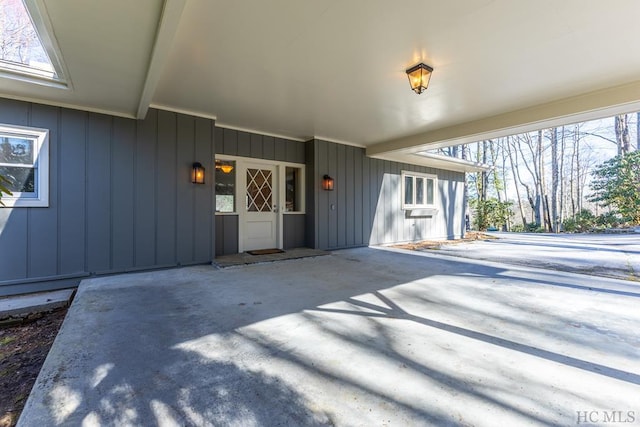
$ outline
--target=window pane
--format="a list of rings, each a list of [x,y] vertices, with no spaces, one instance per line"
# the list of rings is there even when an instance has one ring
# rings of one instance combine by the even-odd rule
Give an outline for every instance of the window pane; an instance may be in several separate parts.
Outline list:
[[[32,165],[34,161],[33,155],[34,141],[30,139],[11,137],[0,137],[0,163]]]
[[[417,178],[416,181],[416,205],[420,205],[424,204],[424,183],[425,179],[421,178]]]
[[[404,198],[405,202],[404,203],[408,205],[412,205],[414,204],[413,193],[413,187],[414,177],[410,176],[405,176],[405,194]]]
[[[434,180],[432,179],[426,179],[427,183],[427,199],[426,204],[429,205],[433,205],[434,203]]]
[[[272,202],[273,195],[272,188],[272,171],[268,169],[256,169],[248,168],[246,177],[247,187],[246,191],[247,201],[247,212],[271,212],[273,203]]]
[[[224,161],[216,160],[215,165],[215,184],[216,206],[216,212],[235,212],[235,186],[236,172],[235,161]]]
[[[0,166],[0,175],[4,176],[9,182],[6,186],[11,192],[34,193],[35,191],[35,168],[16,167]]]
[[[38,71],[45,72],[44,76],[55,75],[54,68],[47,54],[44,49],[30,16],[22,0],[5,0],[0,3],[0,39],[2,47],[0,51],[0,60],[7,63],[0,63],[0,68],[14,70],[11,63],[20,64],[35,74],[41,75]]]
[[[286,201],[285,212],[291,212],[300,211],[299,190],[299,186],[300,168],[286,167]]]

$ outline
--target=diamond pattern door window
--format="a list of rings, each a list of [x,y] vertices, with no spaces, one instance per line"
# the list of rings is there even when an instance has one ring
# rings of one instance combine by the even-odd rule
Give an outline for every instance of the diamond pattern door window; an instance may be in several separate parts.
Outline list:
[[[247,168],[247,211],[252,212],[272,212],[272,171],[268,170]]]

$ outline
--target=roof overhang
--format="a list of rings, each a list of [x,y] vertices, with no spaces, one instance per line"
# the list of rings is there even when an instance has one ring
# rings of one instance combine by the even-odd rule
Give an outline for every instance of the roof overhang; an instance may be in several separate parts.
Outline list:
[[[598,119],[631,112],[640,111],[640,80],[632,83],[604,89],[495,116],[409,136],[392,140],[367,147],[367,155],[374,157],[391,153],[414,153],[422,151],[464,144],[569,124]]]
[[[640,8],[638,0],[621,0],[613,7],[608,2],[480,0],[407,0],[383,2],[321,0],[277,3],[254,0],[231,2],[224,0],[119,0],[83,2],[68,0],[31,0],[45,13],[74,87],[63,89],[0,79],[0,96],[133,118],[143,118],[150,106],[210,118],[224,126],[307,141],[314,138],[366,147],[369,156],[380,157],[402,154],[416,164],[414,153],[438,148],[640,110],[640,56],[629,53],[628,41],[640,39],[640,27],[636,23]],[[418,96],[408,86],[406,70],[421,61],[435,69],[427,90]]]
[[[467,160],[426,152],[418,153],[389,153],[371,156],[370,157],[397,162],[446,170],[461,172],[477,172],[488,171],[493,168],[488,165]]]

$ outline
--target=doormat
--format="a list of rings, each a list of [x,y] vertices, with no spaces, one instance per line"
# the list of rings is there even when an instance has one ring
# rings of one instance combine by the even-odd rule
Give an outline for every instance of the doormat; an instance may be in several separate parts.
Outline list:
[[[271,254],[284,253],[284,251],[280,249],[272,248],[274,249],[268,249],[256,250],[248,251],[246,252],[252,255],[266,255]]]

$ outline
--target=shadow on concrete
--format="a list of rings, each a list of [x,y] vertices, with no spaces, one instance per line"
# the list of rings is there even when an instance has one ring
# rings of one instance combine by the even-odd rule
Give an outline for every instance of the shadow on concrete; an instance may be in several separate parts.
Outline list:
[[[374,292],[373,294],[385,305],[372,304],[353,299],[347,301],[352,304],[375,312],[374,313],[361,311],[323,308],[316,308],[317,311],[336,313],[360,316],[402,319],[408,320],[441,330],[502,347],[507,349],[521,352],[601,375],[640,385],[640,375],[571,357],[532,346],[523,344],[491,335],[467,329],[422,317],[409,314],[380,292]]]
[[[331,313],[377,319],[384,318],[406,320],[462,337],[533,356],[636,385],[640,384],[639,375],[466,328],[408,313],[380,291],[415,281],[422,281],[432,276],[494,278],[503,286],[515,286],[511,282],[538,283],[502,268],[472,262],[370,249],[361,249],[318,258],[216,271],[206,267],[109,277],[87,281],[82,285],[25,409],[21,425],[47,425],[53,419],[57,425],[80,425],[84,422],[111,425],[133,424],[148,425],[170,420],[177,425],[335,425],[333,409],[323,407],[280,377],[265,373],[267,356],[287,362],[343,387],[375,398],[429,424],[459,424],[454,414],[413,404],[372,387],[368,380],[350,379],[287,350],[287,343],[245,329],[249,326],[295,313],[313,321],[313,313]],[[366,351],[405,365],[462,394],[471,395],[489,405],[495,405],[537,423],[553,426],[554,420],[473,387],[465,381],[413,360],[380,343],[389,341],[381,325],[375,325],[378,335],[374,342],[359,340],[358,333],[340,335],[330,329],[337,324],[330,322],[319,325],[341,340],[358,345]],[[367,311],[326,308],[321,306],[336,302],[345,302]],[[217,359],[206,356],[220,351],[219,345],[227,345],[229,357]],[[364,302],[354,296],[372,294],[380,303]],[[584,290],[566,278],[566,288]],[[424,294],[428,296],[430,287],[438,284],[424,282]]]

